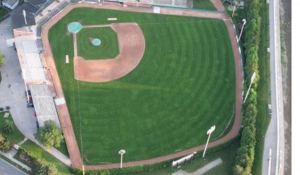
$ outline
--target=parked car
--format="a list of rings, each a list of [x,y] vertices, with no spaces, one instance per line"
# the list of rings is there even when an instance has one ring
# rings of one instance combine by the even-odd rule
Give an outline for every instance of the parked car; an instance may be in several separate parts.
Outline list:
[[[27,103],[27,107],[30,108],[30,107],[33,108],[34,106],[34,104],[32,103]]]

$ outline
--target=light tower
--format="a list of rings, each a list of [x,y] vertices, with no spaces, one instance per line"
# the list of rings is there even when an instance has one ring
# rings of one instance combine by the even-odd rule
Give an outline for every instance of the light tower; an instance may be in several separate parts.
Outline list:
[[[207,132],[208,138],[203,154],[203,159],[205,156],[206,150],[208,145],[211,134],[214,132],[216,127],[214,126],[216,125],[212,126]]]
[[[118,152],[121,156],[120,168],[124,167],[123,166],[123,154],[125,154],[127,152],[123,149],[122,149]]]

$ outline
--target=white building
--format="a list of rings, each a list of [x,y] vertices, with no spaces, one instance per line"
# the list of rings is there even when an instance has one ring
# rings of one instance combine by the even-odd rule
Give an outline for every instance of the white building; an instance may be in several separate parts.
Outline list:
[[[19,1],[20,0],[2,0],[2,4],[3,6],[12,10],[18,5]]]

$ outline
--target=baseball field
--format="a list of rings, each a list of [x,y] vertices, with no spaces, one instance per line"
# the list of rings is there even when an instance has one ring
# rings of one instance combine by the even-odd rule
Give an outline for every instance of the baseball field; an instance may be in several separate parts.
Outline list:
[[[102,164],[119,162],[120,157],[117,152],[121,149],[125,149],[124,162],[142,160],[170,154],[206,143],[207,136],[206,132],[211,126],[216,125],[216,129],[211,138],[211,142],[221,138],[231,130],[234,121],[236,92],[235,75],[235,66],[231,43],[225,23],[221,20],[179,16],[162,15],[154,14],[99,9],[76,8],[64,17],[49,30],[49,40],[71,118],[78,145],[85,164]],[[125,76],[113,81],[96,83],[92,82],[77,81],[74,77],[73,56],[74,58],[73,36],[66,31],[68,24],[75,21],[85,25],[101,25],[115,23],[106,19],[117,18],[116,23],[137,23],[143,33],[146,45],[144,55],[135,69]],[[119,52],[117,45],[119,39],[111,28],[94,28],[92,29],[83,29],[77,35],[77,42],[78,54],[87,60],[96,59],[114,58]],[[89,38],[98,38],[102,41],[100,47],[89,45]],[[65,56],[70,56],[70,63],[66,64]]]

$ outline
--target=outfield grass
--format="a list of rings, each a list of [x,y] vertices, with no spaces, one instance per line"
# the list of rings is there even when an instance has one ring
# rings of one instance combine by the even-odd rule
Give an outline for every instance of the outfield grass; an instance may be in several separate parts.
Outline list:
[[[4,118],[4,116],[6,112],[0,112],[0,130],[1,134],[11,142],[14,144],[16,144],[20,142],[25,138],[24,136],[18,129],[15,125],[14,123],[13,123],[14,129],[12,133],[8,134],[7,134],[3,132],[4,124],[5,120],[8,120],[13,122],[13,121],[11,114],[10,114],[8,118]]]
[[[53,164],[57,167],[58,171],[63,175],[71,175],[70,170],[69,172],[69,167],[61,162],[50,154],[41,148],[33,142],[29,140],[27,140],[21,147],[26,150],[26,151],[32,153],[30,154],[37,158],[41,158],[45,159],[48,163]],[[21,160],[20,159],[17,155],[15,158],[19,160]],[[29,166],[31,166],[30,163]],[[24,162],[23,160],[22,162]]]
[[[202,9],[213,10],[217,10],[214,6],[210,1],[211,0],[194,0],[193,3],[193,8],[196,9]]]
[[[78,40],[77,38],[78,55],[83,57],[85,59],[98,59],[115,58],[119,53],[118,40],[116,32],[111,29],[113,28],[107,27],[102,27],[100,28],[85,28],[80,31],[77,35]],[[98,38],[102,41],[100,46],[95,46],[90,42],[90,38]]]
[[[168,154],[200,145],[205,143],[207,138],[206,132],[212,125],[216,125],[216,130],[212,136],[211,141],[224,135],[231,129],[226,127],[234,114],[235,94],[235,71],[233,53],[226,26],[222,20],[203,19],[191,17],[162,15],[106,10],[80,8],[72,11],[54,26],[49,33],[49,38],[55,61],[62,85],[79,147],[86,164],[98,164],[112,162],[119,162],[118,150],[123,149],[127,150],[124,158],[125,162],[151,158]],[[83,25],[91,24],[108,24],[107,18],[112,16],[118,18],[118,22],[137,22],[143,31],[146,42],[146,48],[144,56],[140,63],[131,73],[120,79],[105,83],[97,83],[79,82],[74,79],[73,60],[70,60],[71,64],[66,65],[64,58],[66,54],[73,58],[73,41],[72,36],[66,34],[67,25],[73,21],[81,21]]]

